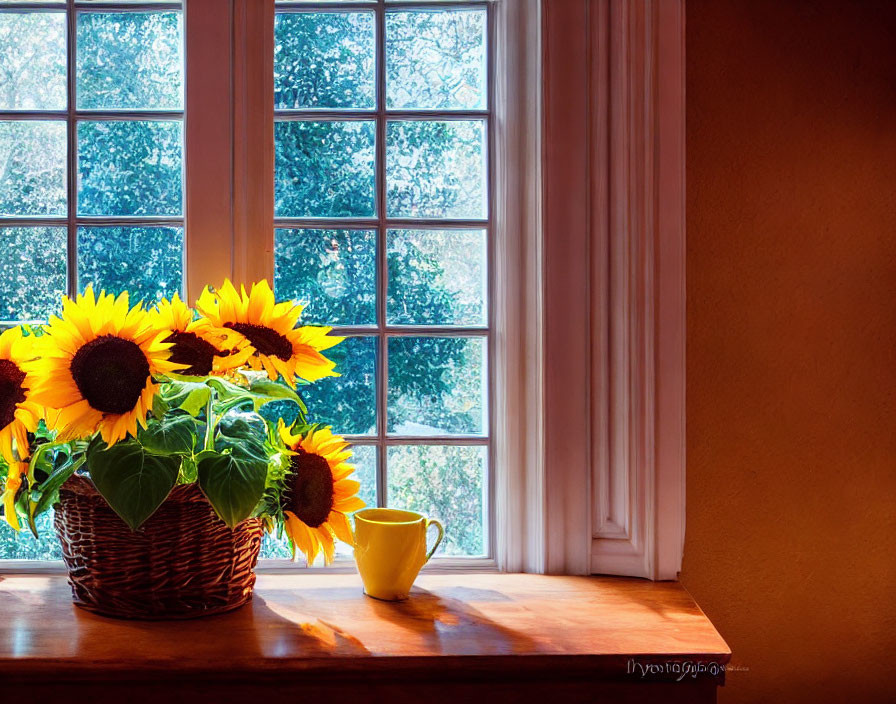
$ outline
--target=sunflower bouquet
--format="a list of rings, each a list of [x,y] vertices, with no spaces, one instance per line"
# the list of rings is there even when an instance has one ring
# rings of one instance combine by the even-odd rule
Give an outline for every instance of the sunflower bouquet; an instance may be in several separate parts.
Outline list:
[[[308,424],[300,387],[337,373],[323,352],[343,340],[329,334],[330,328],[299,325],[302,306],[290,301],[277,303],[266,281],[238,290],[228,281],[217,290],[207,288],[192,309],[176,295],[148,310],[141,304],[130,306],[127,292],[116,296],[88,288],[74,299],[63,298],[61,311],[44,326],[8,329],[0,335],[0,456],[3,467],[2,502],[4,517],[15,530],[27,525],[36,533],[35,518],[59,503],[61,492],[75,480],[88,480],[130,531],[138,533],[179,485],[194,484],[228,530],[250,520],[289,538],[294,553],[302,552],[310,564],[320,553],[328,564],[334,557],[334,538],[352,544],[352,535],[347,514],[362,507],[346,441],[326,427]]]

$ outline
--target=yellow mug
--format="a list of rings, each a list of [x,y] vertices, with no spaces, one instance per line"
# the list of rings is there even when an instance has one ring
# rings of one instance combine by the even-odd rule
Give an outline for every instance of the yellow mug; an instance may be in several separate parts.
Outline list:
[[[364,586],[365,593],[378,599],[394,601],[406,599],[415,579],[423,565],[430,559],[444,537],[444,528],[438,520],[427,518],[419,513],[387,508],[371,508],[361,510],[355,513],[354,555]],[[438,528],[438,538],[430,550],[426,552],[426,535],[430,524]]]

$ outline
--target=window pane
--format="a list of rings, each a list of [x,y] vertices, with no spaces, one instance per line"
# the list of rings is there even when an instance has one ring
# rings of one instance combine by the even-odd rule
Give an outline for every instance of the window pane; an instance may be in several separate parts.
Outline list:
[[[486,324],[486,291],[487,255],[485,230],[389,230],[388,235],[388,320],[390,324],[482,326]]]
[[[65,110],[67,105],[66,86],[66,23],[65,14],[61,12],[31,13],[5,12],[0,14],[0,110]]]
[[[338,109],[342,108],[371,109],[375,107],[375,15],[371,12],[346,12],[314,13],[303,12],[299,13],[277,13],[275,19],[275,53],[274,57],[275,107],[279,109],[318,108]]]
[[[307,405],[309,422],[332,425],[335,433],[343,435],[364,435],[376,433],[376,382],[377,352],[376,337],[349,337],[339,344],[323,353],[336,363],[336,371],[342,376],[322,378],[310,386],[298,387]]]
[[[375,214],[374,183],[375,123],[371,121],[356,121],[340,122],[284,121],[275,123],[276,166],[275,195],[275,215],[282,217],[371,217]]]
[[[360,498],[365,501],[368,507],[377,507],[376,484],[377,452],[375,446],[363,445],[355,445],[351,447],[354,456],[348,461],[356,467],[355,473],[350,477],[361,483],[359,494]]]
[[[409,446],[389,447],[387,455],[387,501],[389,507],[415,511],[443,522],[446,535],[436,555],[480,556],[486,554],[487,537],[485,506],[487,451],[485,447],[444,446]]]
[[[60,298],[66,291],[66,263],[67,241],[66,228],[0,228],[0,320],[6,321],[45,320],[60,307]]]
[[[388,340],[389,387],[388,392],[388,433],[393,434],[419,436],[452,434],[484,434],[486,430],[485,409],[486,345],[483,337],[393,337]]]
[[[64,121],[0,121],[0,215],[24,216],[33,215],[66,215],[66,126]]]
[[[307,304],[302,317],[308,323],[327,325],[363,325],[376,323],[376,232],[369,230],[321,230],[277,229],[275,233],[275,294],[278,299],[293,299]]]
[[[264,532],[262,540],[262,545],[259,557],[262,559],[291,559],[292,553],[289,544],[288,538],[285,533],[280,537],[277,536],[276,532],[272,533]],[[301,553],[298,553],[299,560],[301,560]]]
[[[142,300],[148,305],[183,291],[183,229],[171,227],[79,227],[78,232],[78,285],[81,292],[91,282],[96,290],[102,289],[115,294],[127,290],[132,304]]]
[[[87,121],[78,123],[78,213],[82,215],[180,215],[182,211],[182,134],[180,122],[147,121],[126,121],[102,122]]]
[[[178,12],[90,12],[78,14],[77,102],[79,109],[181,109],[183,105],[182,15]]]
[[[388,109],[485,109],[487,76],[486,61],[486,10],[424,11],[391,12],[386,15],[387,103]]]
[[[390,121],[387,125],[387,210],[390,217],[420,217],[466,219],[484,219],[486,215],[486,163],[485,122],[478,121]]]
[[[36,521],[39,537],[35,539],[27,527],[17,533],[4,519],[0,521],[0,559],[23,560],[62,560],[61,548],[53,526],[53,511],[50,510],[38,517]]]

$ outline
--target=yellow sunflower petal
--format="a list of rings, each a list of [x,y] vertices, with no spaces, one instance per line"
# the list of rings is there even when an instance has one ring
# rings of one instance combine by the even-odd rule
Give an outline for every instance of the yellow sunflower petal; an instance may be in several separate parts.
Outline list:
[[[265,355],[259,357],[260,362],[264,368],[267,373],[270,380],[275,380],[278,378],[279,374],[277,370],[272,363],[271,358]]]
[[[24,462],[10,462],[4,490],[2,497],[2,502],[4,509],[4,516],[9,525],[17,531],[20,531],[20,524],[15,507],[15,498],[22,484],[22,476],[27,473],[28,464]]]
[[[335,544],[332,534],[326,528],[326,523],[312,531],[319,541],[321,545],[325,561],[325,565],[330,565],[333,561],[335,553]]]
[[[331,511],[328,517],[327,521],[337,538],[348,545],[353,545],[353,533],[348,518],[344,513],[337,511]]]
[[[357,494],[360,488],[360,481],[349,479],[343,479],[334,483],[334,495],[338,498],[345,498]]]
[[[337,482],[350,476],[356,469],[354,465],[341,463],[332,468],[334,482]]]
[[[284,526],[286,532],[293,544],[294,551],[298,550],[308,558],[312,550],[312,545],[308,533],[308,529],[306,525],[293,514],[287,511],[285,514],[286,518]]]
[[[320,541],[315,530],[310,528],[306,527],[306,534],[308,542],[310,546],[309,551],[306,555],[307,561],[309,565],[315,561],[320,551],[321,547]]]
[[[4,428],[0,429],[0,455],[11,467],[16,460],[14,456],[12,439],[13,437],[12,429],[9,425]]]
[[[273,311],[274,307],[274,297],[273,292],[265,279],[252,285],[247,304],[247,313],[249,320],[262,320],[267,319]],[[243,295],[245,298],[245,289],[243,289]]]
[[[357,511],[366,507],[366,503],[356,495],[351,497],[334,501],[334,509],[344,513],[350,513]]]

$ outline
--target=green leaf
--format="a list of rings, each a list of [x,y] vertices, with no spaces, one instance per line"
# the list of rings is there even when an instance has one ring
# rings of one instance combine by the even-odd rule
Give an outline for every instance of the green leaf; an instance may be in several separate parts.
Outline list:
[[[92,443],[87,454],[88,467],[96,488],[115,512],[134,530],[140,527],[160,506],[176,483],[180,462],[178,457],[151,455],[135,440],[121,441],[112,447],[106,447],[104,443]]]
[[[164,455],[180,454],[185,455],[191,454],[196,444],[198,434],[196,421],[189,415],[166,416],[162,421],[148,421],[147,428],[138,430],[138,440],[149,452]]]
[[[264,451],[264,446],[252,442],[220,440],[216,445],[219,454],[201,453],[204,457],[198,461],[198,482],[201,489],[221,519],[231,528],[250,516],[261,499],[264,491],[267,472],[267,458]]]
[[[170,408],[169,404],[163,399],[161,395],[157,393],[153,396],[152,413],[155,418],[161,420],[163,418]]]
[[[209,378],[206,383],[217,391],[220,399],[225,400],[249,396],[249,390],[242,386],[237,385],[220,378]]]
[[[29,504],[29,521],[33,534],[37,534],[34,519],[46,511],[58,501],[58,491],[62,485],[83,463],[83,458],[77,461],[69,461],[55,469],[45,481],[31,487],[31,500]]]
[[[195,417],[204,409],[212,393],[211,388],[202,382],[170,381],[165,384],[162,392],[165,400],[171,407],[180,408]]]
[[[267,427],[263,418],[255,412],[250,412],[231,410],[222,417],[219,423],[218,428],[221,434],[230,438],[263,442],[267,435]]]
[[[301,405],[301,398],[293,389],[281,384],[265,378],[252,381],[250,385],[250,391],[256,396],[269,398],[269,400],[280,399],[289,399]]]
[[[179,483],[193,483],[198,479],[196,459],[188,456],[182,458],[179,479],[178,478]]]

